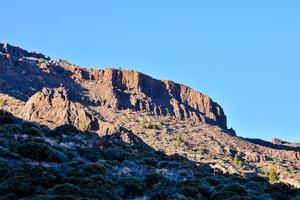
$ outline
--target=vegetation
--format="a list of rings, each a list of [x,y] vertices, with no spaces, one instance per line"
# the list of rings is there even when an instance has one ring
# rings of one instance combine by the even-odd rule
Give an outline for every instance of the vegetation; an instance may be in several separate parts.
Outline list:
[[[4,106],[6,104],[6,100],[2,98],[0,98],[0,107]]]
[[[271,168],[270,170],[269,168],[268,174],[269,182],[272,184],[276,183],[276,181],[277,183],[279,179],[279,175],[276,169],[275,168]]]
[[[88,128],[86,123],[82,121],[79,122],[79,127],[80,131],[84,132],[87,131]]]
[[[176,135],[176,146],[177,148],[181,146],[182,139],[182,135],[181,134],[177,134],[179,135]]]
[[[207,200],[246,199],[296,199],[300,192],[294,188],[274,181],[272,185],[264,179],[249,179],[213,173],[209,167],[202,164],[201,167],[184,157],[177,155],[167,156],[163,151],[156,151],[142,142],[135,134],[127,133],[128,138],[132,138],[132,143],[128,144],[128,141],[123,141],[122,136],[118,133],[101,137],[91,133],[82,134],[80,131],[69,125],[65,125],[53,130],[34,123],[28,123],[14,117],[8,113],[0,111],[0,199],[24,200],[35,199],[102,199],[106,200],[113,199],[119,200],[124,199],[140,199],[147,198],[155,200],[166,199],[203,199]],[[179,134],[178,144],[182,139]],[[270,169],[269,175],[274,174]]]
[[[238,155],[236,154],[233,160],[233,165],[238,167],[242,167],[243,166],[243,162],[240,160]]]

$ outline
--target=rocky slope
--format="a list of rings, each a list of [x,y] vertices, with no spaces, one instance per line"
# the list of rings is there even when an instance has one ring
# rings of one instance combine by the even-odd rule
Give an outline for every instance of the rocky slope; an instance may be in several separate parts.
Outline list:
[[[300,195],[300,191],[290,186],[282,184],[271,184],[264,178],[253,177],[247,178],[234,175],[224,175],[217,170],[212,169],[208,164],[194,162],[176,154],[169,156],[161,151],[156,151],[142,141],[143,140],[127,129],[121,128],[115,132],[102,137],[92,133],[84,133],[69,125],[64,125],[52,130],[40,124],[25,121],[0,110],[0,199],[11,200],[20,199],[24,200],[83,199],[102,199],[106,200],[132,199],[159,200],[163,199],[178,200],[190,200],[194,199],[201,200],[228,200],[233,199],[256,200],[274,199],[279,200],[286,199],[297,200]]]
[[[43,88],[54,88],[63,87],[67,89],[69,94],[68,101],[80,103],[83,107],[111,108],[114,110],[121,110],[130,109],[136,111],[144,111],[150,114],[167,116],[166,115],[174,116],[179,119],[185,120],[186,119],[219,126],[226,129],[227,128],[226,117],[221,107],[207,96],[188,87],[169,81],[162,81],[154,79],[146,75],[133,71],[123,71],[110,68],[103,70],[89,70],[72,65],[65,61],[53,61],[40,54],[30,53],[17,47],[14,47],[7,44],[0,44],[0,83],[1,87],[0,92],[10,95],[22,100],[26,101],[33,96],[30,102],[35,108],[40,105],[38,96]],[[43,118],[51,121],[51,116],[47,119],[45,115],[42,116],[34,110],[30,111],[30,105],[26,107],[26,116],[33,115],[28,112],[35,112],[36,118]],[[89,123],[91,129],[95,130],[98,128]],[[53,96],[49,96],[45,103],[49,102]],[[65,118],[64,121],[72,122],[74,120]],[[57,112],[60,110],[55,110],[52,112]],[[92,119],[87,120],[92,122]]]
[[[121,127],[132,131],[135,135],[142,139],[145,144],[157,150],[162,150],[168,155],[178,154],[189,159],[194,162],[203,163],[223,173],[257,177],[266,177],[268,169],[275,168],[280,175],[279,181],[300,187],[300,153],[299,146],[284,142],[280,144],[276,142],[272,143],[261,140],[238,138],[232,130],[227,129],[226,117],[221,107],[207,96],[188,87],[169,81],[156,80],[146,75],[134,71],[109,68],[102,70],[91,70],[74,65],[62,60],[55,61],[41,54],[29,52],[20,48],[5,44],[0,44],[0,107],[25,120],[36,122],[54,129],[65,124],[69,124],[83,131],[95,132],[101,136],[118,131]]]

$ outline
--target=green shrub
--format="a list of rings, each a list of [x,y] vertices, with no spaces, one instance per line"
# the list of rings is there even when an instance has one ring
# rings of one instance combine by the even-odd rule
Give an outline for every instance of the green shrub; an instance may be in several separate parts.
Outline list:
[[[216,199],[224,200],[227,199],[240,199],[246,197],[248,194],[245,188],[241,185],[237,183],[232,183],[234,184],[229,184],[225,186],[222,190],[219,191],[216,197]]]
[[[105,174],[107,170],[102,164],[96,163],[90,163],[83,167],[82,172],[84,176],[91,176],[99,174]]]
[[[65,195],[78,196],[80,193],[80,189],[79,187],[72,184],[66,183],[65,184],[61,184],[57,185],[52,188],[50,193],[52,194],[59,195]]]
[[[4,195],[5,194],[12,193],[18,196],[19,197],[23,197],[31,195],[34,191],[35,190],[33,185],[23,176],[13,176],[1,182],[0,187],[0,196]]]
[[[114,148],[107,149],[104,153],[104,157],[109,160],[116,160],[120,161],[120,162],[124,160],[125,156],[125,154],[122,148],[118,147],[114,147]]]
[[[28,121],[24,122],[21,126],[23,127],[21,128],[25,130],[28,129],[32,127],[39,128],[40,128],[39,124],[38,124],[34,122],[29,122]]]
[[[88,126],[87,126],[86,122],[80,121],[79,124],[79,130],[83,132],[87,131],[88,130]]]
[[[146,124],[146,120],[142,119],[142,121],[140,122],[140,126],[143,130],[145,128]]]
[[[5,129],[11,134],[18,133],[20,133],[22,132],[22,127],[18,124],[14,123],[10,124],[6,124],[1,127]]]
[[[176,135],[176,139],[175,144],[176,147],[180,147],[181,145],[182,139],[182,135],[179,133],[180,134]]]
[[[0,107],[4,106],[6,104],[6,100],[2,98],[0,98]]]
[[[223,183],[221,179],[221,178],[214,177],[212,176],[208,176],[210,177],[206,177],[200,180],[203,181],[211,185],[212,186],[217,186]]]
[[[11,137],[11,135],[8,130],[2,127],[0,127],[0,136],[5,137]]]
[[[45,144],[37,142],[26,142],[28,143],[19,144],[16,149],[16,152],[22,156],[26,158],[29,158],[38,161],[60,162],[64,162],[68,160],[66,156],[63,153],[56,150]]]
[[[150,199],[151,200],[157,200],[168,199],[168,195],[169,196],[167,192],[164,190],[160,190],[158,191],[154,191],[151,196]]]
[[[196,187],[188,185],[183,185],[183,186],[179,188],[180,193],[184,194],[185,196],[192,197],[192,198],[196,196],[199,192],[199,191]]]
[[[258,182],[249,181],[251,182],[248,182],[244,185],[245,187],[249,192],[249,193],[258,195],[263,193],[264,192],[264,188],[261,183],[256,183]]]
[[[4,159],[0,158],[0,180],[4,179],[10,176],[12,172],[11,168],[8,162]]]
[[[126,178],[122,180],[122,181],[124,188],[125,196],[142,196],[146,187],[143,181],[140,180],[136,178]]]
[[[0,110],[0,124],[7,124],[14,123],[15,119],[12,114],[4,110]]]
[[[269,170],[267,174],[268,174],[269,182],[272,184],[276,183],[276,181],[277,183],[279,179],[279,175],[275,168],[273,168],[269,169]]]
[[[30,127],[26,129],[25,129],[24,133],[32,136],[42,136],[43,135],[42,131],[38,128],[34,127]]]
[[[91,149],[78,149],[79,154],[83,157],[84,157],[88,160],[92,162],[96,162],[101,159],[103,158],[103,156],[99,150],[95,148]]]
[[[0,147],[0,157],[6,157],[10,155],[10,151],[8,149],[1,146]]]
[[[242,162],[239,158],[237,154],[236,154],[233,160],[233,165],[237,167],[242,167],[243,163]]]
[[[145,180],[147,186],[150,187],[151,187],[160,182],[161,182],[165,181],[165,177],[161,175],[156,173],[151,173],[153,174],[147,174]]]

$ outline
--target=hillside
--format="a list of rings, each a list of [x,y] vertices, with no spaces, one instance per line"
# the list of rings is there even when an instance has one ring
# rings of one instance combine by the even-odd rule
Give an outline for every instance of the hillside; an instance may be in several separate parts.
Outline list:
[[[51,132],[48,128],[54,131],[59,127],[68,125],[76,132],[94,132],[93,141],[109,135],[120,134],[120,130],[124,130],[143,144],[142,152],[150,148],[154,152],[164,152],[165,157],[161,161],[175,155],[185,160],[194,165],[193,169],[200,164],[216,173],[234,177],[243,177],[247,179],[264,179],[270,170],[275,170],[279,175],[277,181],[300,188],[300,150],[298,145],[276,139],[273,143],[256,139],[239,138],[233,129],[228,129],[226,116],[221,106],[206,95],[194,90],[189,87],[169,81],[155,79],[136,71],[107,68],[102,70],[88,69],[80,67],[63,60],[53,60],[39,53],[29,52],[23,49],[7,44],[0,44],[0,107],[22,120],[34,122]],[[49,140],[43,133],[42,136],[35,139]],[[26,135],[22,127],[18,132]],[[97,144],[92,144],[91,148],[98,148]],[[13,134],[15,129],[9,131]],[[76,133],[71,135],[76,138]]]
[[[34,199],[150,199],[158,200],[163,199],[192,199],[205,200],[212,199],[216,200],[231,199],[296,199],[300,195],[300,191],[283,184],[269,184],[267,179],[256,177],[247,178],[234,175],[225,175],[213,169],[207,164],[197,163],[177,154],[169,156],[161,151],[157,151],[143,142],[141,138],[125,128],[121,128],[115,132],[101,137],[93,133],[83,132],[70,125],[65,125],[52,130],[45,126],[19,119],[4,111],[0,111],[0,138],[1,142],[0,151],[0,199],[21,199],[25,200]]]

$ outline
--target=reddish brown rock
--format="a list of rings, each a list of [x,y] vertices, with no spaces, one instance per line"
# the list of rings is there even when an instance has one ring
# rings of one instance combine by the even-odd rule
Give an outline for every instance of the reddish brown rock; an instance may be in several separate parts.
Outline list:
[[[70,101],[67,89],[61,87],[61,88],[50,89],[46,88],[32,96],[26,103],[24,107],[23,111],[21,115],[24,119],[37,122],[48,125],[51,127],[55,127],[66,124],[71,124],[80,129],[85,130],[91,129],[96,127],[91,127],[93,121],[95,121],[92,116],[87,113],[84,107],[77,103]]]
[[[7,44],[0,45],[0,49],[3,58],[0,61],[4,62],[1,67],[0,79],[6,82],[6,86],[0,88],[0,92],[10,95],[23,100],[28,100],[31,96],[45,88],[55,88],[63,86],[68,89],[70,101],[78,102],[85,107],[102,107],[111,108],[115,110],[121,110],[130,109],[134,111],[142,111],[153,115],[162,116],[170,115],[182,120],[190,120],[199,123],[204,123],[218,126],[224,129],[227,129],[226,117],[221,107],[209,97],[186,86],[169,81],[165,81],[157,80],[151,77],[135,71],[125,70],[119,70],[110,68],[102,70],[88,70],[71,64],[66,61],[60,60],[56,61],[48,60],[41,54],[31,53],[17,47],[14,47]],[[4,59],[10,57],[14,57],[14,62],[12,63]],[[2,68],[11,64],[11,69]]]

